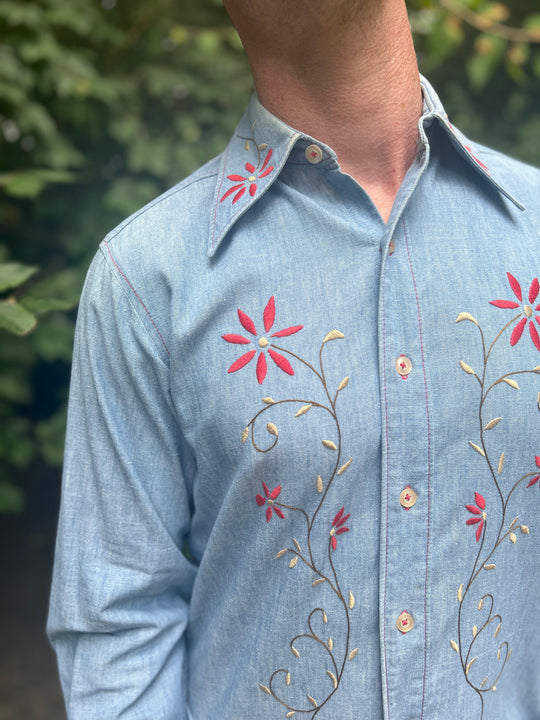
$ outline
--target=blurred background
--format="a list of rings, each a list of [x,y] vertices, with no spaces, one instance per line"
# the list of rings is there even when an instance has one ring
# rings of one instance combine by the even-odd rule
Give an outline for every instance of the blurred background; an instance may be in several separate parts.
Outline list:
[[[54,658],[44,634],[58,503],[71,352],[76,308],[86,270],[101,238],[122,219],[223,150],[251,92],[251,78],[237,36],[217,0],[0,0],[0,693],[0,720],[65,720]],[[537,0],[409,0],[410,13],[422,71],[435,85],[453,122],[473,138],[540,167],[540,14]]]

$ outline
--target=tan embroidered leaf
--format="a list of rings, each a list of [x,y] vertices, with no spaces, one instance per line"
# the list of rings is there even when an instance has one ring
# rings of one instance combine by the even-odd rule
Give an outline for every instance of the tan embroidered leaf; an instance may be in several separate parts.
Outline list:
[[[268,423],[267,426],[267,431],[272,435],[276,437],[278,437],[278,430],[274,423]]]
[[[300,658],[300,654],[294,646],[291,646],[291,650],[292,652],[295,657]]]
[[[326,335],[323,341],[323,344],[336,339],[342,339],[345,337],[344,334],[337,330],[333,330]]]
[[[493,429],[502,419],[502,417],[497,417],[489,422],[485,427],[486,432],[487,431]]]
[[[485,566],[484,564],[484,569],[487,570],[492,570],[496,568],[496,565],[494,564],[486,564]]]
[[[511,542],[514,544],[517,542],[517,537],[515,533],[511,533],[509,536]]]
[[[494,692],[496,692],[497,688],[495,685],[490,689]]]
[[[325,582],[325,578],[318,578],[312,583],[312,587],[314,587],[320,584]]]
[[[327,644],[328,647],[331,652],[333,648],[333,641],[331,637],[329,637]]]
[[[250,149],[250,145],[248,140],[245,141],[245,146],[244,146],[246,151],[249,151]]]
[[[287,686],[289,686],[291,682],[291,677],[290,672],[287,672],[286,675],[286,682]]]
[[[533,372],[538,373],[540,373],[540,364],[533,369]],[[539,403],[540,401],[540,393],[539,395]]]
[[[326,613],[323,609],[323,622],[326,624],[328,622],[328,618]]]
[[[267,149],[268,146],[267,143],[263,143],[258,146],[259,148],[259,150],[263,151]]]
[[[505,456],[505,454],[506,453],[502,452],[499,460],[498,467],[498,473],[499,475],[502,473],[504,466]]]
[[[478,610],[481,610],[483,607],[484,602],[484,598],[481,598],[478,604]]]
[[[480,688],[483,688],[487,682],[488,678],[488,676],[486,676],[483,680],[480,686]]]
[[[307,697],[310,702],[314,708],[318,707],[317,701],[311,696],[308,693]]]
[[[350,590],[349,592],[349,607],[351,610],[354,609],[356,601],[354,596],[352,592]]]
[[[302,550],[301,547],[296,539],[293,538],[293,542],[296,548],[300,554],[302,554]]]
[[[294,716],[296,713],[295,711],[291,711],[286,714],[286,718],[290,718]]]
[[[295,415],[295,417],[299,417],[305,414],[311,409],[312,405],[310,404],[308,405],[306,405],[300,408]]]
[[[243,430],[242,435],[242,443],[243,445],[246,441],[249,435],[249,427],[247,427]]]
[[[275,404],[275,401],[270,397],[266,397],[262,399],[265,404],[271,405]]]
[[[522,525],[521,524],[520,529],[523,534],[529,535],[530,534],[530,530],[528,526],[524,525]]]
[[[499,622],[499,623],[495,631],[494,635],[494,639],[496,639],[500,631],[502,626],[502,622]]]
[[[510,524],[509,529],[512,529],[515,525],[517,522],[519,518],[519,516],[516,516]]]
[[[475,371],[466,363],[464,361],[460,361],[460,365],[463,371],[471,375],[476,375]]]
[[[514,380],[510,378],[504,378],[504,382],[513,388],[518,390],[520,389],[518,383]]]
[[[323,446],[329,449],[336,450],[337,450],[337,446],[331,441],[327,440],[322,440],[322,442]]]
[[[350,378],[347,375],[341,382],[338,387],[338,392],[340,392],[347,387]]]
[[[477,657],[473,657],[467,664],[465,674],[468,676],[470,670],[473,664],[477,659]]]
[[[472,322],[479,327],[478,321],[469,313],[467,312],[461,312],[458,316],[455,322],[458,323],[467,320]]]
[[[355,658],[358,652],[358,648],[354,648],[349,654],[348,660],[351,661]]]
[[[342,475],[350,466],[353,460],[352,456],[345,464],[341,466],[337,473],[338,476]]]
[[[262,684],[259,684],[259,688],[265,693],[269,695],[271,695],[271,693],[270,689],[266,686]]]
[[[457,598],[460,603],[461,603],[463,596],[463,582],[459,587],[457,593]]]
[[[298,556],[294,556],[290,561],[289,566],[291,569],[295,567],[298,561]]]
[[[336,676],[331,671],[327,670],[327,675],[329,676],[333,683],[334,689],[337,689],[338,685]]]
[[[501,654],[500,647],[497,652],[497,659],[500,660]]]
[[[457,653],[459,653],[459,648],[458,644],[454,640],[450,640],[450,645],[453,650]]]
[[[323,481],[320,475],[317,478],[317,491],[320,493],[324,492],[323,491]]]
[[[287,549],[282,549],[284,550],[279,551],[276,556],[276,559],[279,559],[283,557],[288,551]]]
[[[472,628],[472,634],[475,638],[478,633],[478,628],[475,624]]]
[[[483,457],[485,457],[485,453],[483,449],[471,441],[469,441],[469,445],[478,453]]]

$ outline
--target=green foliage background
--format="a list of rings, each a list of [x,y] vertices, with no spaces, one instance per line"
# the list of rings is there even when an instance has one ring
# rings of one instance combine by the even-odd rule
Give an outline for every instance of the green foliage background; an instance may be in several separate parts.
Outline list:
[[[218,0],[36,0],[0,0],[0,512],[22,512],[25,498],[19,480],[27,473],[40,474],[45,466],[60,467],[75,311],[85,272],[101,238],[124,217],[178,181],[224,148],[249,97],[251,81],[238,39]],[[536,0],[489,2],[482,0],[410,0],[410,14],[422,71],[429,76],[442,96],[452,121],[473,138],[540,166],[540,16],[535,9]],[[528,29],[524,39],[507,32],[507,27]],[[461,17],[460,7],[473,13],[473,25]]]

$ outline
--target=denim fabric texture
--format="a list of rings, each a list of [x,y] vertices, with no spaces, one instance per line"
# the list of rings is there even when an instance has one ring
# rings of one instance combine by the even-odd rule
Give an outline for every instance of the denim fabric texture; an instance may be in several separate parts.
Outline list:
[[[124,222],[103,241],[88,275],[79,312],[73,368],[62,502],[48,631],[56,650],[69,720],[280,720],[294,716],[327,720],[538,720],[540,716],[540,569],[540,171],[467,140],[449,121],[432,87],[423,79],[424,114],[419,124],[418,154],[403,183],[387,225],[359,184],[341,171],[333,149],[282,124],[254,96],[225,153]]]

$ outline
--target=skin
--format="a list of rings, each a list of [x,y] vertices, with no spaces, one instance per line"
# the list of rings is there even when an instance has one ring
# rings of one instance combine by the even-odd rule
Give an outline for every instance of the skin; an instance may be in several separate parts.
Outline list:
[[[224,4],[241,37],[249,61],[260,100],[270,111],[289,125],[331,146],[337,154],[342,170],[352,176],[370,196],[383,221],[387,222],[398,190],[416,154],[422,102],[417,63],[404,0],[225,0]]]

